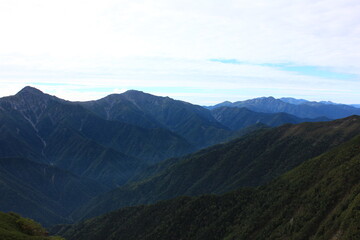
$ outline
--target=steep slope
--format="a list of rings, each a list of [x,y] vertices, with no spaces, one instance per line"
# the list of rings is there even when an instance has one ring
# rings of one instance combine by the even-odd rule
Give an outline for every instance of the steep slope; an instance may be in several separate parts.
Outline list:
[[[127,123],[147,128],[166,128],[183,137],[193,145],[199,148],[223,141],[232,135],[231,131],[217,122],[212,116],[210,111],[202,107],[181,101],[175,100],[168,97],[160,97],[134,90],[130,90],[122,94],[114,94],[96,101],[81,103],[82,105],[103,117],[109,120],[113,120]]]
[[[27,217],[30,217],[46,225],[50,225],[62,222],[68,222],[67,216],[74,210],[93,197],[110,189],[91,180],[80,178],[70,173],[49,165],[38,163],[24,159],[18,158],[0,158],[0,188],[1,192],[0,203],[0,211],[15,211]]]
[[[79,102],[79,104],[83,106],[97,114],[105,119],[110,120],[122,122],[146,128],[166,128],[161,124],[149,114],[148,114],[129,100],[122,94],[112,94],[101,99],[92,101],[84,102]]]
[[[166,162],[167,166],[163,168],[159,167],[160,171],[148,178],[140,181],[128,184],[94,199],[76,211],[72,216],[77,219],[96,216],[121,207],[150,203],[183,195],[195,195],[211,193],[221,193],[245,186],[257,186],[268,182],[300,164],[306,160],[319,155],[348,140],[360,133],[360,117],[355,116],[330,122],[310,123],[304,123],[296,125],[286,125],[273,129],[260,131],[228,143],[212,147],[191,155],[172,164]]]
[[[312,240],[335,239],[355,240],[360,238],[360,210],[360,180],[359,176],[360,166],[360,137],[358,136],[333,150],[313,159],[307,161],[270,184],[259,188],[245,190],[241,190],[220,196],[205,196],[194,198],[184,197],[158,203],[154,205],[125,208],[72,226],[65,226],[57,231],[69,240],[85,240],[135,239],[158,240],[167,239],[208,240],[221,240],[273,239]]]
[[[14,96],[6,97],[0,99],[0,116],[1,146],[0,151],[1,157],[7,157],[20,156],[37,161],[45,162],[46,159],[43,153],[46,144],[43,139],[39,134],[39,130],[36,125],[38,119],[41,114],[48,106],[52,102],[62,101],[51,96],[43,94],[42,92],[34,88],[26,87]]]
[[[144,165],[165,159],[169,157],[178,156],[192,151],[193,147],[186,140],[167,130],[159,128],[153,129],[147,129],[115,121],[109,121],[102,118],[92,112],[77,104],[65,101],[43,93],[37,89],[26,87],[14,96],[0,99],[0,142],[4,144],[0,148],[0,157],[25,157],[31,160],[54,164],[81,176],[89,177],[114,186],[121,185],[139,169]]]
[[[221,106],[236,107],[240,108],[244,107],[256,112],[272,113],[276,113],[283,112],[302,118],[311,118],[326,117],[332,119],[337,119],[347,117],[353,115],[360,115],[360,109],[352,106],[341,104],[329,104],[318,102],[305,102],[301,104],[297,103],[294,104],[271,97],[262,97],[248,100],[235,102],[233,103],[227,102],[216,105],[210,108],[216,108]]]
[[[237,130],[245,128],[258,123],[261,123],[271,127],[274,127],[289,123],[295,124],[305,122],[311,122],[330,121],[326,117],[312,119],[304,118],[299,118],[295,116],[285,113],[264,113],[251,111],[246,108],[226,107],[220,107],[214,109],[211,111],[215,119],[222,124],[227,127],[233,130]]]
[[[17,214],[13,213],[4,213],[0,212],[0,239],[5,240],[62,240],[63,238],[52,236],[50,237],[45,229],[39,224],[30,219],[23,218]]]

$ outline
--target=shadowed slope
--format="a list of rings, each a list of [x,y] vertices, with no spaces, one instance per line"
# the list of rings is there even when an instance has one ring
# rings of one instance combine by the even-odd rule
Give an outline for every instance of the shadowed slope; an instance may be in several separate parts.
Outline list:
[[[324,117],[320,118],[301,118],[285,113],[267,113],[255,112],[250,110],[246,108],[226,107],[220,107],[212,110],[213,115],[217,121],[233,130],[237,130],[245,128],[250,126],[256,123],[261,123],[271,127],[274,127],[289,123],[295,124],[305,122],[314,122],[329,121],[330,119]]]
[[[360,166],[360,137],[358,136],[352,140],[316,158],[309,160],[266,186],[247,190],[241,190],[220,196],[204,196],[195,198],[183,197],[158,203],[154,205],[125,208],[72,226],[66,226],[56,229],[70,240],[93,240],[128,239],[164,240],[173,239],[202,240],[221,240],[274,239],[311,240],[339,239],[354,240],[360,238],[360,210],[360,180],[359,176]]]
[[[1,191],[0,202],[0,211],[13,211],[18,212],[26,217],[30,217],[46,225],[50,225],[62,222],[68,222],[67,216],[74,210],[93,197],[108,190],[108,187],[102,185],[92,180],[82,178],[56,167],[19,158],[2,158],[0,161],[0,187]]]
[[[0,157],[24,157],[34,161],[53,164],[81,176],[85,176],[113,186],[117,186],[123,184],[140,168],[150,163],[156,162],[170,157],[179,156],[192,151],[193,147],[184,139],[165,129],[147,129],[119,122],[106,120],[77,104],[65,101],[43,93],[37,89],[26,87],[16,95],[0,99],[0,144]]]
[[[304,123],[296,125],[286,125],[273,129],[260,131],[225,144],[219,145],[203,150],[171,164],[167,162],[164,168],[159,167],[159,171],[149,178],[136,182],[128,184],[94,199],[76,211],[73,215],[76,219],[96,216],[122,207],[154,202],[183,195],[195,195],[211,193],[221,193],[245,186],[256,186],[266,183],[307,160],[323,153],[345,142],[360,133],[360,117],[355,116],[330,122],[312,123]]]
[[[217,143],[231,137],[232,133],[230,130],[219,123],[213,117],[210,111],[200,106],[177,100],[172,99],[168,97],[162,97],[156,96],[139,91],[131,90],[121,94],[114,94],[99,100],[95,101],[80,103],[85,107],[108,119],[127,123],[147,128],[165,128],[183,137],[190,143],[198,148],[200,148]]]

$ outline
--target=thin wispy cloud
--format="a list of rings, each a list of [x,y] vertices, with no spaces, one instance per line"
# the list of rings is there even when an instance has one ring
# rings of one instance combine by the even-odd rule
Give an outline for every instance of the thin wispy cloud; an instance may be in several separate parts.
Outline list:
[[[272,1],[260,0],[255,1],[211,0],[190,1],[186,0],[120,1],[111,0],[97,1],[67,0],[63,1],[27,0],[2,0],[0,4],[0,27],[2,34],[0,41],[0,95],[4,96],[17,91],[25,85],[31,85],[60,96],[74,100],[94,99],[114,92],[118,89],[132,89],[149,90],[160,95],[166,95],[201,104],[263,96],[291,96],[319,100],[328,100],[347,103],[360,102],[360,95],[356,91],[360,86],[360,21],[358,17],[360,2],[355,0],[299,1],[276,0]],[[66,91],[60,89],[61,84],[67,84]]]

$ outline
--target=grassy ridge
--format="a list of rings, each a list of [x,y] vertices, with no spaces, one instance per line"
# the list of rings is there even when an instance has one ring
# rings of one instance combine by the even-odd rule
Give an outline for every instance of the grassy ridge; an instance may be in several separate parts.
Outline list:
[[[55,236],[49,236],[46,230],[39,224],[30,219],[20,217],[20,215],[13,213],[6,213],[0,212],[0,239],[3,240],[64,240],[63,238]]]

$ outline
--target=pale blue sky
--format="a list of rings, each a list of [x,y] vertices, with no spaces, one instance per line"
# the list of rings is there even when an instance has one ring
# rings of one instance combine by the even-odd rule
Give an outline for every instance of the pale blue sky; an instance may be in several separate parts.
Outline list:
[[[360,103],[360,2],[356,0],[271,0],[201,0],[197,1],[183,0],[62,0],[1,0],[0,5],[0,46],[0,96],[14,94],[27,84],[52,94],[71,100],[84,100],[97,99],[112,93],[119,93],[132,88],[163,96],[167,96],[203,105],[209,105],[227,100],[234,101],[263,96],[306,98],[310,100],[328,100],[344,103]]]
[[[296,73],[301,75],[319,77],[326,79],[353,80],[357,79],[357,74],[343,72],[337,71],[335,69],[324,67],[311,66],[301,65],[297,65],[289,63],[262,63],[254,64],[253,62],[253,65],[265,66],[273,67],[283,71],[288,71]],[[211,61],[223,63],[228,64],[252,64],[250,63],[241,62],[235,59],[210,59]]]

